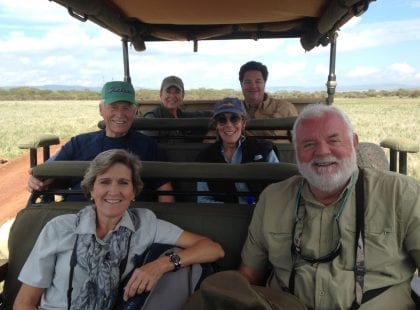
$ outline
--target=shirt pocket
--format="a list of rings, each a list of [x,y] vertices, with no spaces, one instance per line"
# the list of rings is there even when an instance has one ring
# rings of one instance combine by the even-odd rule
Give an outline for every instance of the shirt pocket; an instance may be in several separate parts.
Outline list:
[[[291,265],[291,245],[292,237],[291,233],[273,232],[269,232],[267,240],[268,250],[268,254],[269,260],[273,267],[277,269],[290,269]]]
[[[398,248],[395,229],[393,227],[386,225],[385,226],[379,225],[367,225],[365,232],[365,251],[366,265],[367,269],[384,269],[387,265],[391,265],[395,260],[399,260],[398,256],[397,258]]]
[[[398,247],[395,228],[386,223],[372,223],[365,223],[364,241],[365,259],[365,265],[368,270],[384,270],[388,266],[394,264],[395,260],[399,260],[398,253]],[[354,228],[348,230],[355,236],[356,233]],[[354,245],[353,250],[354,252]]]

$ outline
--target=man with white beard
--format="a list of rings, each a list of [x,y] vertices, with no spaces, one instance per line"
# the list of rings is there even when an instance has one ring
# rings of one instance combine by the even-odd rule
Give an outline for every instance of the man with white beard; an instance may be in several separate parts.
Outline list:
[[[420,184],[417,180],[397,173],[369,168],[359,170],[357,166],[356,153],[358,138],[354,132],[349,118],[339,109],[324,105],[312,105],[305,108],[297,118],[293,131],[293,139],[300,176],[295,176],[266,188],[261,195],[253,216],[242,252],[242,262],[239,270],[253,285],[265,285],[272,288],[286,289],[293,293],[311,309],[415,309],[416,306],[411,295],[410,282],[416,269],[420,268]]]

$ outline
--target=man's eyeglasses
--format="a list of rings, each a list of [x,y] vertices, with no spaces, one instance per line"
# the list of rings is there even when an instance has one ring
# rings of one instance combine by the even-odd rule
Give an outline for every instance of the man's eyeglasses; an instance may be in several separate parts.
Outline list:
[[[319,257],[312,257],[302,254],[301,245],[301,241],[300,236],[302,232],[298,233],[298,238],[295,238],[296,226],[299,225],[298,221],[295,222],[293,229],[291,250],[294,255],[298,256],[307,262],[312,264],[315,263],[323,263],[331,261],[335,259],[341,252],[342,246],[340,229],[339,224],[339,220],[336,216],[335,220],[337,228],[339,238],[333,250],[327,254],[323,256]]]
[[[242,119],[242,117],[236,114],[232,114],[228,119],[225,115],[217,115],[215,118],[216,123],[217,123],[221,125],[225,125],[229,122],[234,125],[238,124]]]

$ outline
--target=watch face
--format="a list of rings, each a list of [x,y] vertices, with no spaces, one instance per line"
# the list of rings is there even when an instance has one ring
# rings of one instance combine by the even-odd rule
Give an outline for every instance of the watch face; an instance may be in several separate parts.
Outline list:
[[[175,268],[175,270],[178,270],[181,266],[181,262],[180,258],[177,254],[173,253],[172,252],[169,256],[170,262],[172,262],[174,264]]]
[[[179,263],[180,262],[180,258],[177,254],[173,254],[170,256],[171,262],[175,263]]]

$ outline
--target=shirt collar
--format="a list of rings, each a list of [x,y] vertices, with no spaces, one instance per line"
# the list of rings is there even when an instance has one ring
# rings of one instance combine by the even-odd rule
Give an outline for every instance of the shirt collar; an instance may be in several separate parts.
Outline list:
[[[265,102],[268,100],[268,94],[266,93],[264,93],[263,101],[258,106],[256,109],[256,110],[261,109],[265,108],[264,107]],[[249,111],[247,110],[251,109],[251,107],[245,100],[243,100],[243,104],[244,104],[246,110]]]
[[[96,234],[96,211],[94,205],[89,205],[83,209],[80,217],[80,221],[75,230],[75,234]],[[132,220],[130,215],[128,211],[125,211],[120,221],[113,230],[118,230],[119,226],[125,227],[135,233],[135,228]]]

